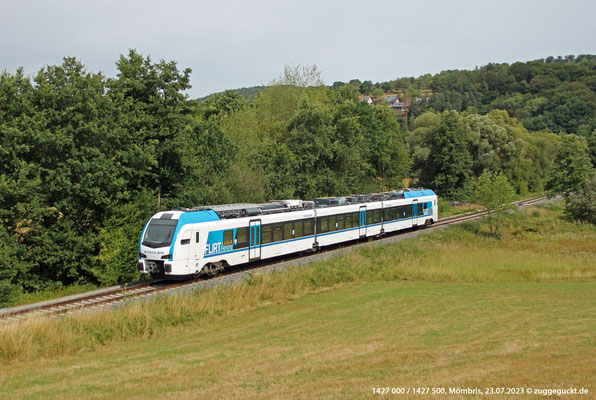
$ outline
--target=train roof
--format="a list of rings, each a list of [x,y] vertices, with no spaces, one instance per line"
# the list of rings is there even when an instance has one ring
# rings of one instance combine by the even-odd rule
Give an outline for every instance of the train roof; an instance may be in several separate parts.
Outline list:
[[[180,208],[175,211],[163,212],[156,215],[157,218],[163,218],[184,219],[188,222],[206,222],[221,219],[228,219],[306,210],[317,208],[331,207],[340,205],[355,204],[370,202],[431,196],[436,195],[431,189],[418,188],[414,189],[395,190],[389,192],[366,194],[355,194],[347,196],[329,197],[323,197],[312,200],[314,201],[291,200],[273,200],[266,203],[243,203],[212,205],[195,207],[191,209],[185,208]]]
[[[434,196],[435,194],[433,190],[427,189],[419,188],[421,189],[416,189],[412,190],[404,191],[404,198],[413,198],[417,197]]]

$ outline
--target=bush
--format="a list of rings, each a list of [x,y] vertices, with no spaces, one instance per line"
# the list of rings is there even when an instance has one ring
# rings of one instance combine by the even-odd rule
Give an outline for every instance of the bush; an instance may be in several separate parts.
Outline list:
[[[4,307],[11,304],[16,292],[16,288],[9,282],[5,280],[0,280],[0,307]]]
[[[569,194],[565,201],[565,215],[569,218],[575,221],[588,223],[592,224],[596,224],[596,174],[593,174],[587,181],[584,187],[584,189],[579,192]]]
[[[596,225],[596,192],[589,192],[582,194],[572,194],[565,200],[565,215],[569,218],[576,221],[588,223]]]

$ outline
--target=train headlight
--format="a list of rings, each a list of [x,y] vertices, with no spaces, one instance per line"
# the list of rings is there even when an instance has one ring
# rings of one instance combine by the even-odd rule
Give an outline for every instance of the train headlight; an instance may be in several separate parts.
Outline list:
[[[160,258],[163,259],[171,259],[173,257],[172,254],[167,254],[169,255],[164,255]]]
[[[147,258],[147,255],[143,253],[139,253],[140,258]]]

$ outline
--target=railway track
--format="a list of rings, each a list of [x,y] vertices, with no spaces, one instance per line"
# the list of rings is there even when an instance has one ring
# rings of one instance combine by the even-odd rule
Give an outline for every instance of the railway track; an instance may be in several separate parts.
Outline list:
[[[489,215],[489,211],[478,211],[476,212],[468,213],[454,216],[438,220],[432,227],[437,227],[456,223],[474,219]],[[510,205],[519,207],[532,205],[538,203],[547,199],[547,196],[535,198],[515,202]]]
[[[24,320],[33,317],[58,316],[77,311],[111,306],[115,307],[131,299],[138,299],[147,298],[156,294],[182,290],[191,291],[200,286],[212,286],[234,281],[235,276],[246,275],[255,270],[267,268],[275,269],[276,265],[289,264],[298,261],[310,262],[312,257],[323,254],[332,255],[340,249],[344,251],[362,243],[361,241],[351,242],[325,248],[311,256],[295,255],[230,268],[217,276],[197,279],[192,281],[176,282],[157,280],[144,281],[97,290],[81,294],[22,306],[0,309],[0,324]],[[427,230],[464,222],[488,215],[488,211],[477,211],[440,219]],[[511,203],[515,207],[527,206],[535,204],[547,199],[546,197],[539,197]],[[389,234],[380,242],[405,235],[412,232],[412,230],[405,230]]]

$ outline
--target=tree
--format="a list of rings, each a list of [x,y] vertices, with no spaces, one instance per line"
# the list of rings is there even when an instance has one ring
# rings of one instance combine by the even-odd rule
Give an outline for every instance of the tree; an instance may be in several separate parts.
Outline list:
[[[588,148],[592,165],[595,169],[596,167],[596,129],[595,129],[589,134],[588,139]]]
[[[562,137],[561,145],[554,162],[546,188],[550,191],[551,195],[560,194],[567,196],[571,193],[575,192],[579,192],[584,188],[591,169],[591,164],[589,156],[587,152],[587,144],[585,139],[575,135],[567,135]]]
[[[369,95],[373,89],[373,85],[372,81],[368,80],[366,81],[364,81],[360,86],[360,93],[365,95]]]
[[[488,212],[489,227],[491,235],[498,233],[499,223],[499,215],[514,198],[515,193],[506,176],[502,174],[496,174],[486,169],[475,183],[475,188],[473,197],[475,202],[483,206]],[[496,213],[496,217],[494,223],[494,233],[493,230],[493,221],[491,215],[492,211]]]
[[[0,176],[0,216],[10,239],[2,234],[7,252],[0,257],[10,260],[10,254],[19,254],[19,261],[10,263],[12,282],[28,290],[38,290],[58,283],[67,284],[90,279],[83,266],[94,264],[98,246],[97,233],[103,221],[128,194],[126,178],[134,173],[122,151],[123,144],[117,111],[106,93],[106,78],[101,74],[88,73],[81,62],[73,58],[65,58],[62,65],[43,67],[34,78],[35,86],[25,85],[18,73],[16,78],[2,82],[2,94],[21,86],[18,91],[13,92],[13,101],[8,103],[12,112],[2,115],[2,148]]]
[[[334,147],[332,141],[333,134],[332,115],[328,109],[319,105],[310,103],[305,100],[301,105],[300,109],[288,124],[288,135],[286,143],[287,147],[295,157],[296,161],[297,182],[296,195],[302,198],[310,198],[315,197],[323,191],[335,192],[332,187],[338,182],[331,178],[333,174],[331,166],[335,156]]]
[[[572,219],[577,221],[584,222],[596,225],[596,174],[592,174],[590,178],[589,178],[581,192],[576,192],[569,194],[565,201],[565,214]]]
[[[420,178],[420,174],[426,167],[431,151],[431,146],[432,132],[437,127],[440,122],[440,116],[432,112],[426,112],[415,119],[413,123],[414,130],[408,134],[407,139],[412,160],[412,171],[416,174],[414,177]]]
[[[184,157],[187,146],[180,146],[178,136],[189,123],[190,107],[183,92],[190,88],[190,67],[179,72],[176,61],[167,62],[162,60],[158,63],[153,63],[150,58],[143,56],[131,49],[127,57],[121,56],[116,64],[118,68],[118,78],[110,81],[110,94],[120,109],[127,117],[124,123],[129,133],[139,140],[144,150],[140,155],[155,160],[151,168],[139,168],[147,174],[143,178],[143,184],[139,189],[150,181],[152,188],[156,193],[158,207],[162,202],[162,197],[168,197],[175,185],[185,179],[185,171],[179,160]]]
[[[446,111],[441,116],[441,121],[432,131],[430,137],[430,152],[428,161],[424,167],[422,175],[424,183],[448,199],[465,199],[469,194],[469,186],[472,173],[472,159],[469,148],[470,140],[464,128],[460,115],[454,111]]]
[[[321,71],[316,64],[312,65],[305,65],[297,64],[299,65],[291,66],[285,65],[283,74],[278,78],[271,81],[269,86],[284,85],[296,86],[304,88],[309,87],[318,87],[324,85],[324,83],[321,77]]]
[[[239,111],[246,109],[248,105],[246,99],[235,91],[231,90],[226,90],[225,92],[212,95],[205,100],[197,104],[195,112],[205,119],[215,118],[220,119],[233,113]]]
[[[255,98],[255,104],[261,128],[272,141],[283,140],[282,136],[287,132],[286,126],[298,110],[303,99],[306,98],[312,101],[323,103],[328,99],[330,89],[324,86],[321,77],[321,72],[316,65],[296,66],[289,66],[285,65],[283,74],[278,78],[271,81],[268,87]]]
[[[358,117],[364,143],[362,154],[365,161],[371,166],[374,177],[384,186],[380,189],[389,189],[401,186],[401,182],[409,172],[410,161],[404,141],[405,134],[401,131],[393,113],[389,108],[382,106],[371,107],[361,103],[358,108]]]

